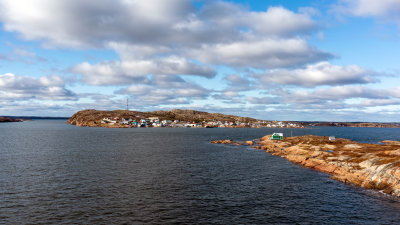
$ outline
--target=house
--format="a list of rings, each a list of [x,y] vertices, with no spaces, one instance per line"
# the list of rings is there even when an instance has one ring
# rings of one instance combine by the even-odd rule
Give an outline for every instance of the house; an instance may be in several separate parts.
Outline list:
[[[147,127],[151,124],[149,119],[141,119],[139,123],[138,122],[138,127]]]
[[[170,120],[164,120],[162,121],[161,122],[161,126],[165,127],[169,125],[167,124],[170,124],[174,121]]]
[[[148,119],[142,119],[141,118],[140,123],[149,124],[150,124],[150,120]]]
[[[103,118],[101,122],[103,124],[108,124],[112,125],[118,122],[115,120],[113,120],[109,118]]]
[[[120,122],[120,124],[127,125],[131,124],[133,120],[129,118],[122,118]]]
[[[195,128],[202,127],[202,124],[200,123],[189,123],[185,126]]]
[[[120,124],[127,125],[129,124],[129,121],[127,120],[122,120],[121,119]]]
[[[159,123],[160,122],[159,117],[150,117],[147,119],[151,122],[149,123]]]
[[[271,140],[283,140],[283,133],[273,133],[271,137]]]
[[[161,124],[159,123],[152,123],[152,127],[161,127]]]

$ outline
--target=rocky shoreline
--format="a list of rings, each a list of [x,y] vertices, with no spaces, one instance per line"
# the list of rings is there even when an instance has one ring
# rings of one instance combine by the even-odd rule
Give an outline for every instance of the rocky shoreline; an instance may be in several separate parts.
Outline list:
[[[21,119],[17,119],[6,117],[0,117],[0,123],[3,122],[22,122],[25,120]]]
[[[332,175],[331,178],[338,180],[342,182],[354,184],[365,188],[374,189],[395,196],[400,197],[400,141],[382,141],[382,144],[373,144],[359,143],[351,140],[338,138],[331,140],[325,136],[317,136],[309,135],[293,137],[285,137],[284,140],[271,140],[271,135],[268,135],[256,141],[236,142],[229,140],[222,140],[212,141],[212,143],[221,144],[248,145],[252,145],[253,148],[260,149],[277,156],[283,157],[292,162],[312,169]]]

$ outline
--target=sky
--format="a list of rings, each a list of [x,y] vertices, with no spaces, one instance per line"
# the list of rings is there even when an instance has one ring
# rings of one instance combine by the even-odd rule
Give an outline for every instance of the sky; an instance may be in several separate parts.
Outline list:
[[[163,0],[56,0],[0,0],[0,115],[19,116],[70,116],[79,110],[88,109],[108,110],[127,109],[141,111],[188,109],[252,117],[266,120],[400,122],[400,0],[304,0],[300,1],[270,0],[259,1]]]

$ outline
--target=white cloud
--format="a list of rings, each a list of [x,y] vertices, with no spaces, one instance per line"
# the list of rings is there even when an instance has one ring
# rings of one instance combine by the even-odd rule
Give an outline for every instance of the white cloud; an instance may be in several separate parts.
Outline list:
[[[385,106],[400,105],[400,99],[367,99],[362,101],[358,104],[356,105],[359,107],[370,107]]]
[[[269,7],[266,11],[252,12],[242,6],[226,2],[219,1],[205,6],[202,10],[199,17],[214,27],[227,31],[231,31],[239,28],[246,28],[251,32],[259,35],[278,36],[286,36],[301,33],[308,33],[314,30],[318,27],[315,21],[312,20],[310,14],[315,13],[311,9],[307,10],[302,10],[302,12],[298,13],[293,12],[282,7]]]
[[[125,85],[140,81],[145,83],[146,79],[146,76],[150,74],[157,75],[173,75],[177,74],[182,75],[190,75],[201,76],[211,78],[217,73],[209,66],[203,66],[189,61],[184,58],[172,56],[151,60],[149,59],[137,60],[117,61],[103,62],[98,64],[92,65],[86,62],[75,66],[70,70],[73,72],[82,75],[84,82],[93,85]]]
[[[2,0],[0,4],[2,21],[6,30],[18,32],[28,39],[35,40],[45,40],[46,44],[66,46],[100,46],[109,41],[152,44],[159,43],[187,43],[194,44],[198,42],[211,42],[236,39],[243,32],[243,28],[250,32],[263,35],[282,36],[300,33],[308,33],[318,27],[307,12],[296,13],[281,7],[271,7],[267,10],[262,12],[252,12],[241,5],[219,1],[206,3],[203,8],[197,9],[192,5],[193,1],[183,0],[149,0],[145,1],[135,0],[128,1],[122,0],[107,0],[103,1],[89,0],[85,1],[73,0],[63,1],[41,0],[32,0],[28,2],[21,0],[6,1]]]
[[[371,17],[377,18],[380,20],[388,22],[394,22],[400,24],[400,1],[396,0],[340,0],[340,4],[336,5],[336,11],[347,14],[354,15],[352,16]]]
[[[270,70],[262,74],[255,74],[254,77],[258,79],[262,84],[267,85],[273,83],[306,87],[312,87],[322,85],[328,85],[333,86],[351,84],[363,84],[377,82],[377,80],[373,77],[374,73],[356,65],[343,66],[333,65],[328,62],[320,62],[316,64],[309,65],[304,68],[289,70],[291,69],[280,69]]]
[[[252,104],[270,105],[273,104],[280,104],[280,98],[276,97],[256,97],[250,96],[246,98],[247,101]]]
[[[69,90],[65,88],[64,79],[56,75],[50,76],[37,78],[27,77],[15,75],[11,73],[7,73],[0,76],[0,99],[11,100],[35,99],[50,100],[77,100],[76,94]]]
[[[359,86],[336,86],[334,87],[324,88],[320,88],[312,91],[306,90],[299,90],[287,93],[284,97],[286,103],[301,104],[324,104],[330,101],[343,101],[349,99],[355,98],[376,99],[387,99],[389,96],[389,92],[385,90],[373,89],[368,88]]]
[[[228,87],[227,90],[230,91],[236,91],[234,92],[241,91],[246,91],[250,89],[252,85],[251,81],[246,77],[235,74],[236,75],[233,74],[226,76],[225,79],[228,83]]]
[[[191,1],[179,0],[166,1],[160,0],[142,1],[138,0],[128,1],[121,0],[117,1],[109,0],[102,1],[92,0],[83,1],[75,0],[62,1],[42,0],[32,0],[28,2],[21,0],[9,1],[3,0],[0,5],[1,9],[1,18],[4,23],[4,28],[9,31],[16,31],[23,35],[24,38],[31,40],[44,40],[49,46],[71,46],[75,47],[86,46],[101,46],[105,40],[133,40],[141,42],[146,42],[150,37],[153,41],[164,38],[168,32],[170,25],[182,20],[192,8]]]
[[[400,98],[400,87],[397,87],[390,90],[390,95],[394,96],[392,97]]]
[[[213,45],[204,45],[198,49],[192,49],[189,53],[192,57],[196,57],[203,62],[227,65],[235,67],[275,68],[286,67],[301,65],[327,59],[332,57],[332,55],[320,51],[308,45],[306,41],[300,38],[282,39],[268,39],[250,38],[243,41],[228,43],[224,43]]]
[[[211,64],[225,64],[237,67],[251,67],[274,68],[288,66],[294,66],[326,59],[332,56],[308,45],[299,35],[307,34],[318,29],[318,25],[311,17],[310,9],[297,13],[281,7],[270,7],[265,11],[253,12],[241,5],[219,1],[215,2],[206,2],[203,8],[197,9],[192,5],[193,1],[181,0],[166,1],[160,0],[141,1],[137,0],[128,1],[120,0],[114,1],[108,0],[99,2],[94,0],[84,1],[72,0],[66,1],[38,0],[32,0],[28,2],[19,0],[11,1],[1,0],[0,5],[2,12],[0,17],[7,31],[15,31],[30,40],[39,40],[45,45],[57,47],[91,47],[112,48],[120,54],[122,61],[143,60],[138,62],[130,62],[137,64],[160,60],[157,56],[161,54],[168,60],[171,55],[175,56],[186,63],[194,59]],[[192,69],[182,68],[184,73],[193,73]],[[195,67],[198,72],[198,64],[189,64],[186,66]],[[175,73],[168,65],[166,73]],[[204,71],[199,73],[204,76]]]
[[[188,82],[184,80],[178,76],[164,75],[158,76],[152,76],[148,83],[149,84],[133,84],[125,88],[119,89],[114,93],[119,94],[133,96],[136,102],[140,102],[149,106],[163,105],[180,104],[187,104],[196,99],[205,99],[210,95],[210,91],[196,84]]]
[[[267,96],[250,97],[246,97],[246,99],[249,103],[266,105],[277,104],[282,110],[289,109],[300,109],[307,110],[322,109],[327,110],[332,109],[343,110],[351,108],[362,110],[363,107],[369,107],[389,105],[393,105],[399,101],[400,99],[396,94],[396,89],[375,89],[359,86],[336,86],[334,87],[329,87],[313,89],[314,90],[306,89],[301,89],[297,90],[289,89],[279,89],[267,92]]]
[[[217,107],[223,107],[231,104],[240,109],[239,105],[255,105],[264,111],[266,105],[275,105],[286,109],[311,110],[344,109],[347,100],[362,99],[359,106],[395,104],[400,93],[397,89],[387,91],[349,85],[376,83],[375,73],[356,65],[340,66],[325,62],[334,56],[314,47],[308,42],[308,37],[319,30],[319,25],[312,17],[319,17],[319,12],[312,8],[303,8],[296,12],[280,7],[270,7],[263,11],[252,11],[243,5],[221,1],[203,1],[200,7],[194,7],[192,0],[146,0],[107,0],[103,1],[89,0],[32,0],[28,1],[16,0],[11,1],[0,0],[0,18],[4,30],[15,33],[28,40],[35,40],[47,47],[73,49],[77,50],[97,48],[113,50],[120,58],[78,63],[69,70],[81,76],[81,81],[89,85],[106,86],[118,86],[113,96],[93,95],[83,98],[93,100],[90,104],[78,103],[76,107],[65,105],[71,109],[90,107],[113,108],[120,106],[119,98],[128,96],[137,107],[160,107],[170,105],[187,106],[195,100],[213,100]],[[6,74],[0,76],[0,101],[33,99],[44,100],[76,100],[78,96],[65,87],[63,78],[56,76],[33,78]],[[370,16],[389,21],[398,21],[399,10],[395,1],[369,1],[365,0],[349,1],[342,0],[342,6],[348,6],[351,11],[345,12],[355,16]],[[18,56],[28,59],[34,59],[40,57],[25,49],[17,49],[13,52],[14,58],[0,55],[0,59],[12,60]],[[223,82],[217,91],[206,89],[210,87],[195,84],[194,80],[203,82],[203,78],[214,78],[211,82]],[[224,74],[215,78],[217,72],[216,68],[236,73],[223,78]],[[256,96],[256,87],[268,92],[266,96]],[[249,71],[266,71],[247,78]],[[252,91],[248,98],[244,91]],[[198,78],[186,77],[189,74]],[[330,86],[323,88],[316,88],[319,86]],[[289,90],[279,89],[283,86]],[[211,87],[218,85],[213,83]]]

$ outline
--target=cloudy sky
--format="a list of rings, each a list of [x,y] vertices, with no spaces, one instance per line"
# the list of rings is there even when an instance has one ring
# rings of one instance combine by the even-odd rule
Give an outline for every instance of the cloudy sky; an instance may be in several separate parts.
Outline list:
[[[300,1],[268,0],[262,1],[142,0],[0,0],[0,115],[70,116],[76,111],[88,108],[106,110],[125,109],[128,98],[130,110],[148,111],[180,108],[232,114],[270,120],[345,121],[367,121],[400,122],[400,0],[304,0]]]

